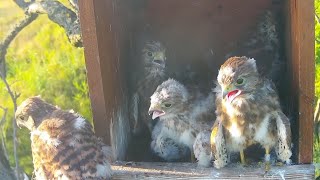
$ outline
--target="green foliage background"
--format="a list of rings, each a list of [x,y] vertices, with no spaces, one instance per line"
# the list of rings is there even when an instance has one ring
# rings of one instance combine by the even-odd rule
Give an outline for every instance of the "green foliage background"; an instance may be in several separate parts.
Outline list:
[[[67,109],[71,108],[80,113],[89,120],[92,120],[86,75],[84,60],[83,48],[75,48],[69,43],[67,38],[63,29],[49,20],[46,15],[42,15],[21,32],[11,45],[6,56],[7,62],[7,71],[8,69],[7,79],[14,91],[22,94],[18,100],[18,104],[29,96],[39,95],[52,103],[58,105],[62,108]],[[0,39],[1,41],[14,24],[23,18],[23,11],[16,6],[12,0],[2,0],[0,4]],[[14,167],[12,135],[12,127],[13,105],[4,85],[0,80],[0,105],[9,108],[9,115],[7,118],[5,129],[7,148],[10,154],[10,162]],[[22,129],[18,131],[18,142],[19,140],[18,154],[22,168],[30,175],[33,169],[30,147],[29,131]],[[3,112],[0,112],[1,118]]]
[[[86,72],[84,62],[83,48],[74,48],[68,41],[63,29],[49,20],[46,15],[42,15],[34,22],[22,31],[10,46],[7,56],[8,81],[16,92],[21,93],[21,97],[18,99],[18,103],[28,97],[36,95],[40,95],[45,99],[60,106],[61,108],[68,109],[72,108],[80,113],[92,122],[92,117],[90,107],[90,102],[88,96],[88,88],[86,80]],[[11,27],[23,17],[23,11],[16,6],[11,0],[2,0],[0,4],[0,40],[2,40]],[[10,154],[10,161],[14,167],[12,136],[12,128],[13,104],[2,82],[0,82],[0,106],[9,108],[9,115],[7,118],[5,129],[7,148]],[[18,154],[22,168],[31,176],[32,169],[32,159],[31,155],[29,133],[24,129],[18,131],[18,142],[19,140]],[[315,45],[316,69],[315,94],[318,99],[320,95],[320,24],[315,21],[315,37],[317,41]],[[320,143],[315,141],[314,146],[314,163],[320,163]],[[320,0],[315,0],[315,12],[320,16]],[[315,174],[320,175],[320,171],[318,169]],[[4,112],[0,112],[1,117]]]

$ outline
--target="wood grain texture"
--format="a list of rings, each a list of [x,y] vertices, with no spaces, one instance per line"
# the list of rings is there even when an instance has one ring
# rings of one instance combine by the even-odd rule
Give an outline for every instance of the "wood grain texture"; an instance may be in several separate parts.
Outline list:
[[[125,158],[130,130],[127,115],[126,89],[125,64],[128,54],[128,49],[129,43],[128,41],[129,23],[127,23],[128,16],[127,5],[124,1],[118,0],[105,0],[101,1],[89,0],[79,0],[80,18],[87,72],[92,111],[95,131],[97,136],[102,137],[105,143],[111,145],[115,148],[115,157],[122,160]]]
[[[299,163],[312,163],[313,145],[313,132],[314,98],[314,80],[315,76],[314,55],[314,1],[310,0],[301,1],[297,0],[288,0],[288,10],[287,19],[288,23],[287,28],[287,55],[289,59],[288,63],[290,74],[289,73],[290,79],[292,99],[291,102],[295,106],[294,111],[298,119],[298,129],[293,129],[293,134],[296,134],[298,141],[298,155],[297,159]]]
[[[110,109],[106,109],[116,100],[110,98],[116,96],[114,91],[110,86],[109,91],[105,88],[105,82],[113,81],[113,71],[110,67],[106,66],[106,62],[112,63],[114,60],[114,52],[109,50],[112,43],[108,43],[108,41],[112,41],[112,35],[109,37],[106,36],[109,32],[105,26],[111,21],[109,17],[105,13],[97,19],[98,12],[95,10],[99,7],[107,7],[106,1],[102,1],[82,0],[84,1],[79,1],[80,17],[81,26],[83,41],[85,55],[87,74],[88,79],[89,91],[94,122],[95,126],[94,125],[96,134],[100,137],[104,137],[105,143],[110,144],[111,142],[109,133],[106,133],[106,129],[109,129],[110,122],[108,122],[111,118],[110,113]],[[105,31],[105,34],[102,34],[97,31]]]
[[[218,170],[212,167],[210,168],[205,168],[199,167],[194,163],[143,163],[138,162],[136,163],[116,162],[112,167],[114,174],[113,179],[284,179],[314,179],[314,165],[306,165],[276,166],[272,166],[270,171],[267,173],[265,173],[263,165],[244,167],[238,164],[232,164],[225,168]]]
[[[112,120],[120,107],[123,97],[123,71],[121,65],[120,60],[124,58],[122,54],[125,49],[122,45],[124,44],[121,40],[125,38],[122,27],[121,14],[118,7],[118,1],[110,0],[99,1],[87,0],[79,1],[81,27],[85,50],[85,55],[88,78],[89,89],[93,114],[94,123],[95,130],[98,136],[103,137],[106,143],[110,144],[110,138],[109,127]],[[124,17],[127,14],[123,14]]]

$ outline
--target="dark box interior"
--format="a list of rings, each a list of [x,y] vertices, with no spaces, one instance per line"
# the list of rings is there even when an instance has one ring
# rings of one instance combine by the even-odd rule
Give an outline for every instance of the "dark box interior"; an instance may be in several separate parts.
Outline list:
[[[108,129],[111,124],[118,120],[114,113],[121,108],[121,104],[127,100],[130,89],[127,76],[129,71],[134,71],[134,61],[132,57],[135,51],[137,41],[147,28],[148,34],[163,43],[166,47],[169,73],[174,76],[187,67],[196,72],[196,85],[204,87],[204,91],[208,92],[213,88],[220,66],[230,55],[247,56],[256,59],[260,73],[266,75],[277,66],[271,66],[275,55],[261,48],[263,44],[258,44],[252,48],[246,45],[256,30],[259,23],[268,10],[275,15],[278,24],[276,27],[279,33],[279,58],[284,65],[277,83],[283,109],[293,122],[291,126],[294,146],[292,159],[297,162],[299,147],[299,162],[308,162],[312,156],[311,152],[312,138],[308,123],[312,121],[309,115],[312,109],[313,89],[314,76],[312,66],[314,53],[305,44],[312,38],[312,34],[303,34],[310,31],[313,24],[313,14],[311,17],[311,4],[303,1],[263,0],[243,0],[239,1],[223,0],[136,0],[129,1],[123,0],[107,0],[98,2],[82,0],[80,4],[80,17],[85,49],[89,85],[95,129],[98,136],[103,137],[106,143],[110,144],[110,133]],[[308,156],[300,157],[301,152],[308,152]],[[299,18],[308,20],[303,23]],[[301,139],[308,140],[300,144]],[[305,101],[301,101],[302,97],[306,97]],[[301,63],[303,59],[306,63]]]

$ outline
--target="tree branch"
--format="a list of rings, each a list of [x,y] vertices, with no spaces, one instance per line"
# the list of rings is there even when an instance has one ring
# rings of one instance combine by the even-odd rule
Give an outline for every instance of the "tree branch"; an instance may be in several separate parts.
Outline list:
[[[14,154],[16,168],[15,166],[16,179],[20,179],[19,158],[18,160],[17,151],[18,144],[17,137],[17,126],[15,117],[14,116],[12,120],[13,132],[13,136]],[[3,81],[10,96],[14,106],[14,115],[17,109],[17,99],[19,98],[20,94],[18,94],[15,92],[13,92],[4,75],[0,72],[0,74],[2,81]]]
[[[25,16],[25,18],[16,24],[14,27],[0,44],[0,71],[5,78],[6,76],[5,59],[6,54],[9,46],[13,40],[17,35],[20,31],[30,24],[30,23],[36,19],[37,15],[35,14],[33,15],[29,15]]]
[[[0,179],[11,180],[16,180],[14,173],[10,167],[9,161],[8,160],[5,156],[2,148],[0,148],[0,171],[1,169],[0,174]]]
[[[0,121],[0,125],[1,127],[4,123],[7,112],[7,108],[5,108],[1,106],[0,105],[0,109],[1,109],[4,111],[4,115],[2,117]]]
[[[23,0],[13,0],[20,8],[25,9],[29,6],[31,2],[26,2]]]
[[[47,0],[43,0],[45,1],[36,2],[31,4],[27,9],[27,13],[32,14],[47,14],[50,20],[63,27],[65,30],[69,40],[74,46],[78,47],[82,47],[82,40],[80,28],[80,24],[79,19],[76,13],[69,9],[59,2],[57,1]],[[72,1],[75,2],[77,1]]]

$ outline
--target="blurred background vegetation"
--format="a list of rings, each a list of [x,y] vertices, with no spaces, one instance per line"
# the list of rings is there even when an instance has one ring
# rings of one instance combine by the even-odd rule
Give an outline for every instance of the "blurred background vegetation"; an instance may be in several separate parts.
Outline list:
[[[53,23],[44,14],[22,31],[10,46],[6,57],[8,74],[7,79],[14,91],[22,94],[18,100],[18,104],[23,100],[29,96],[40,95],[45,99],[52,103],[57,104],[62,108],[67,109],[72,107],[75,111],[79,112],[85,117],[92,122],[92,117],[88,95],[88,90],[84,60],[83,48],[76,48],[69,43],[65,34],[64,29]],[[2,40],[11,27],[24,16],[23,11],[10,0],[1,0],[0,7],[0,40]],[[5,126],[5,137],[10,158],[11,165],[14,166],[11,122],[13,113],[13,104],[5,88],[4,84],[0,81],[0,106],[9,108],[9,112]],[[20,161],[20,165],[29,176],[32,172],[32,160],[30,146],[29,132],[24,129],[18,131],[18,142],[19,140],[18,154]],[[315,20],[315,34],[316,42],[315,46],[316,68],[315,92],[318,99],[320,96],[320,24]],[[317,168],[320,161],[320,143],[315,140],[314,147],[314,160]],[[315,12],[320,16],[320,0],[315,0]],[[320,174],[320,170],[316,171],[318,177]],[[66,0],[61,2],[67,4]],[[3,112],[0,112],[1,117]]]
[[[7,80],[13,90],[22,95],[18,98],[18,104],[28,97],[38,95],[52,103],[66,109],[72,108],[92,122],[92,118],[89,99],[84,58],[83,48],[76,48],[70,44],[63,29],[48,19],[47,15],[42,15],[23,30],[14,40],[10,46],[6,57],[7,67]],[[16,23],[24,17],[23,11],[11,0],[1,0],[0,7],[0,42],[12,27]],[[5,126],[5,137],[11,165],[14,166],[12,135],[12,127],[13,105],[9,95],[2,81],[0,81],[0,106],[9,108],[8,115]],[[20,165],[28,175],[31,175],[33,169],[30,145],[30,136],[27,130],[24,128],[18,131],[18,140],[19,144],[18,151],[18,156],[20,161]],[[68,5],[67,1],[61,1]],[[1,110],[0,118],[3,112]]]

